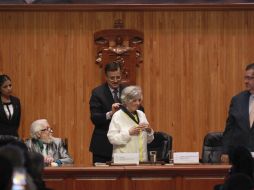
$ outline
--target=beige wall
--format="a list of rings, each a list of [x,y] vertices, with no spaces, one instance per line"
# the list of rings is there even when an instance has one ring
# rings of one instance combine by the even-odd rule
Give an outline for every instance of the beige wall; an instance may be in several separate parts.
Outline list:
[[[101,74],[100,68],[95,64],[95,55],[93,43],[93,33],[98,30],[112,28],[115,19],[123,18],[126,28],[136,29],[144,32],[145,39],[144,46],[144,62],[138,70],[138,83],[144,91],[144,105],[148,119],[155,130],[169,132],[174,138],[174,150],[179,151],[201,151],[202,144],[204,135],[209,131],[223,131],[231,96],[244,89],[243,80],[243,71],[247,63],[254,62],[254,11],[203,11],[126,11],[122,12],[76,11],[51,11],[47,12],[5,11],[0,12],[0,71],[9,74],[13,80],[15,95],[21,98],[22,108],[22,118],[20,132],[22,137],[29,137],[29,126],[32,121],[39,118],[47,118],[54,129],[56,136],[69,138],[69,151],[77,163],[91,164],[91,156],[88,150],[93,127],[90,121],[89,104],[90,93],[93,88],[100,84]]]

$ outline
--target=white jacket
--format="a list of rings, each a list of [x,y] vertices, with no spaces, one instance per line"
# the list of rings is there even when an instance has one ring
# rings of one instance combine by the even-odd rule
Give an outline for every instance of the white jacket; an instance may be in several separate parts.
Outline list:
[[[110,142],[113,146],[113,154],[116,153],[139,153],[140,155],[140,161],[147,161],[148,159],[147,148],[147,144],[151,142],[154,138],[153,131],[150,133],[145,132],[147,131],[142,131],[139,136],[130,136],[129,131],[130,128],[134,126],[138,126],[138,124],[129,117],[126,113],[121,110],[119,110],[113,115],[109,128],[109,132],[108,130],[107,136]],[[138,110],[137,109],[137,113],[139,118],[139,123],[148,123],[147,119],[145,115],[142,111]]]

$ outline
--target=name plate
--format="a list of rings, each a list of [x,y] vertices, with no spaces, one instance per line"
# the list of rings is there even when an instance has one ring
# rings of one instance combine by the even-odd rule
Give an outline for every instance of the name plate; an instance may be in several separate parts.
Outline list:
[[[113,156],[113,163],[116,164],[133,164],[138,165],[139,163],[139,153],[114,153]]]
[[[199,164],[199,152],[177,152],[173,153],[173,163],[176,164]]]

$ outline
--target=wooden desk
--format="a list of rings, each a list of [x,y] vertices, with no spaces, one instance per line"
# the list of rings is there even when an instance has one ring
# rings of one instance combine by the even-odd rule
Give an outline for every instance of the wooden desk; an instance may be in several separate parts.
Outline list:
[[[202,164],[198,165],[184,165],[152,166],[120,166],[98,167],[85,167],[79,166],[57,167],[51,167],[45,168],[44,176],[47,186],[57,190],[114,190],[118,189],[125,190],[152,190],[156,189],[165,190],[212,190],[215,184],[223,183],[225,175],[226,175],[231,165],[205,165]]]

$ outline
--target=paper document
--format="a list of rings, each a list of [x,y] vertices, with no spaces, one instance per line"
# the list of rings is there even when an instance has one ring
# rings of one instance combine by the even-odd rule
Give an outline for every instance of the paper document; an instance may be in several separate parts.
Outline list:
[[[113,160],[115,164],[134,164],[138,165],[139,163],[139,153],[114,153],[113,156]]]
[[[198,164],[199,162],[199,152],[174,152],[173,155],[173,163],[176,164]]]

